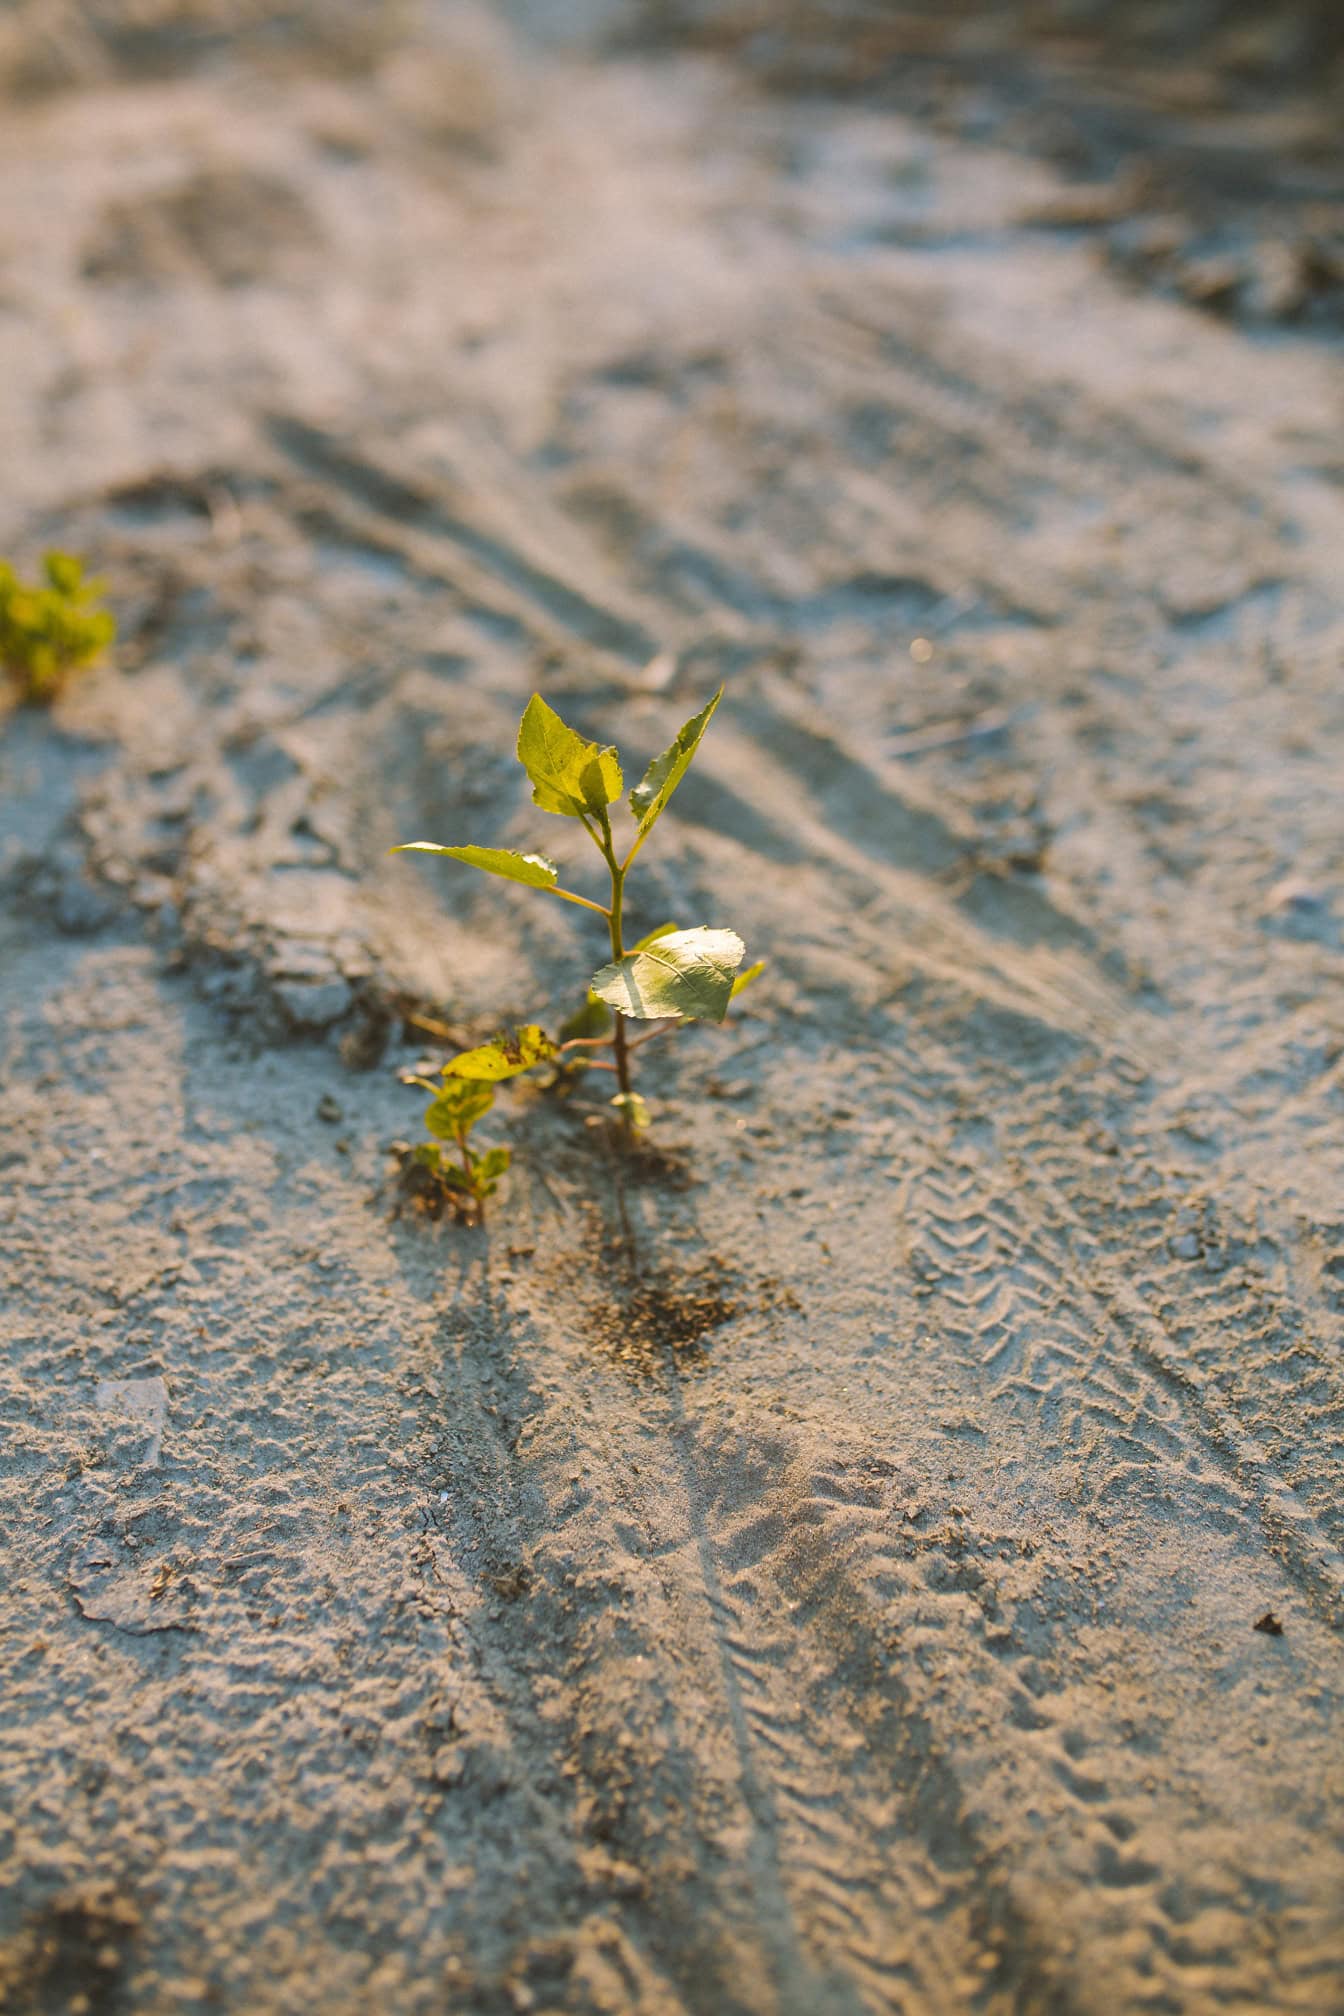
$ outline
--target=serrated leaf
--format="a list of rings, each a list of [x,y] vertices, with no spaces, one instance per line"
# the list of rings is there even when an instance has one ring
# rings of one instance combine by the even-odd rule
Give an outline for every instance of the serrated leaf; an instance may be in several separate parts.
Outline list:
[[[538,1025],[529,1025],[516,1031],[503,1034],[493,1041],[460,1054],[442,1067],[445,1079],[455,1078],[492,1083],[515,1076],[556,1055],[556,1046]]]
[[[643,950],[626,954],[622,959],[599,970],[591,983],[594,992],[621,1014],[637,1019],[723,1020],[731,995],[733,977],[745,954],[742,940],[732,931],[698,927],[661,936]]]
[[[494,1095],[488,1084],[462,1079],[445,1079],[442,1089],[437,1092],[425,1115],[426,1130],[440,1140],[455,1140],[474,1125],[492,1107]]]
[[[393,852],[414,851],[450,857],[488,873],[533,887],[550,888],[555,887],[558,877],[558,867],[544,855],[471,845],[452,846],[423,841],[402,844],[389,850]]]
[[[533,800],[541,809],[565,816],[600,815],[621,792],[624,784],[615,747],[602,748],[572,730],[538,693],[533,695],[521,718],[516,753],[533,784]]]
[[[639,838],[644,837],[660,815],[692,762],[700,741],[725,689],[721,686],[702,710],[683,725],[672,744],[650,763],[640,784],[631,791],[629,801],[632,812],[639,823]]]
[[[764,971],[766,962],[760,959],[737,975],[731,988],[730,999],[734,999]]]
[[[616,745],[608,745],[598,749],[596,755],[584,765],[581,779],[583,796],[588,810],[596,813],[620,797],[623,787],[623,777]]]

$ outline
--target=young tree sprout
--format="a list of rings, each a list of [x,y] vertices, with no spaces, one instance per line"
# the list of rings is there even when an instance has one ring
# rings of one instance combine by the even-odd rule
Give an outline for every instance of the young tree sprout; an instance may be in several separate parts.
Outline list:
[[[93,662],[116,637],[113,615],[98,605],[103,583],[85,579],[83,564],[76,556],[49,550],[43,560],[44,582],[24,583],[8,563],[0,562],[0,666],[19,687],[24,700],[44,703],[54,697],[71,673]]]
[[[479,1178],[493,1188],[508,1152],[496,1149],[474,1160],[465,1134],[490,1104],[489,1085],[548,1061],[611,1070],[619,1086],[612,1102],[628,1136],[649,1123],[646,1105],[632,1083],[632,1053],[654,1036],[688,1021],[723,1021],[731,1000],[761,972],[763,961],[743,970],[744,944],[732,930],[701,925],[687,929],[667,922],[628,946],[625,939],[626,883],[633,864],[691,763],[722,694],[722,687],[652,763],[627,798],[634,828],[618,846],[610,810],[623,795],[623,775],[615,746],[600,747],[571,729],[539,694],[531,698],[521,720],[516,752],[533,786],[533,802],[543,811],[579,822],[608,870],[609,891],[606,903],[560,886],[558,868],[546,855],[497,848],[418,841],[391,850],[441,855],[583,907],[606,920],[611,958],[592,975],[584,1005],[562,1025],[554,1042],[536,1025],[467,1052],[442,1067],[445,1084],[459,1090],[439,1093],[426,1118],[430,1132],[457,1143],[457,1160],[435,1144],[416,1152],[421,1163],[442,1171],[445,1184],[480,1201],[484,1192],[472,1187],[472,1169],[501,1154]],[[630,1023],[656,1025],[639,1035],[630,1034]],[[462,1099],[462,1080],[473,1096]],[[610,1061],[595,1054],[610,1049]]]

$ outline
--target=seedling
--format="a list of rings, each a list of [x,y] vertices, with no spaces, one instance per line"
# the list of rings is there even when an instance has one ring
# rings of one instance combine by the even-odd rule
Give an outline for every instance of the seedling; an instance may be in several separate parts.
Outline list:
[[[49,550],[43,560],[44,583],[23,583],[10,565],[0,561],[0,665],[19,686],[23,699],[37,704],[51,700],[73,672],[93,662],[115,638],[115,618],[99,604],[103,583],[85,579],[83,564],[76,556]]]
[[[560,886],[558,868],[546,855],[489,847],[418,841],[393,849],[444,856],[591,910],[607,922],[611,958],[593,974],[584,1002],[552,1041],[536,1024],[458,1056],[442,1067],[445,1087],[469,1084],[477,1101],[444,1108],[436,1123],[440,1092],[426,1119],[432,1134],[447,1126],[460,1151],[458,1165],[441,1159],[448,1185],[466,1187],[472,1166],[465,1132],[489,1107],[478,1103],[488,1085],[548,1062],[564,1067],[610,1070],[619,1087],[611,1102],[628,1137],[648,1124],[647,1107],[632,1083],[632,1056],[643,1043],[688,1021],[723,1021],[731,1000],[762,971],[762,961],[741,972],[744,944],[733,930],[665,923],[627,947],[625,940],[626,886],[631,867],[692,762],[722,694],[722,687],[649,766],[628,800],[634,831],[618,849],[610,809],[623,794],[623,776],[615,746],[600,747],[571,729],[539,694],[529,701],[518,731],[517,755],[533,786],[533,802],[543,811],[578,821],[600,855],[610,880],[606,903]],[[629,1022],[656,1024],[636,1037],[629,1034]],[[506,1166],[495,1161],[487,1182]],[[595,1053],[610,1049],[610,1061]]]
[[[416,1075],[407,1080],[432,1093],[431,1103],[424,1116],[426,1129],[433,1139],[416,1147],[411,1158],[413,1166],[427,1171],[434,1183],[461,1207],[483,1217],[485,1200],[494,1194],[511,1161],[511,1152],[505,1145],[474,1151],[468,1138],[473,1127],[494,1105],[494,1085],[556,1055],[557,1047],[534,1025],[458,1056],[445,1071],[442,1086]]]

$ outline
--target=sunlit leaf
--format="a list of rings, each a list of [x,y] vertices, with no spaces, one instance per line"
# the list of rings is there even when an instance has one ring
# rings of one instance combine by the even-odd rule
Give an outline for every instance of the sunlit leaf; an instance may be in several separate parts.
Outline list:
[[[732,931],[699,927],[659,937],[649,946],[599,970],[591,982],[594,993],[620,1013],[638,1019],[723,1020],[731,995],[733,978],[745,954],[742,940]]]
[[[460,1054],[442,1067],[445,1079],[454,1078],[492,1083],[515,1076],[556,1055],[556,1045],[538,1025],[529,1025],[516,1031],[503,1034],[491,1042]]]
[[[488,873],[538,888],[554,888],[558,875],[557,866],[544,855],[471,845],[453,846],[421,841],[402,844],[389,850],[393,852],[413,851],[450,857]]]
[[[425,1113],[425,1125],[428,1132],[441,1140],[455,1140],[472,1127],[492,1107],[494,1095],[488,1084],[462,1079],[446,1079]]]
[[[639,952],[658,940],[676,932],[679,928],[675,922],[667,922],[660,925],[640,938],[636,943],[627,949],[631,952]]]
[[[738,974],[733,983],[729,1000],[736,998],[765,970],[766,961],[760,960]]]
[[[601,748],[572,730],[538,693],[533,695],[521,719],[516,753],[533,784],[533,801],[543,810],[567,816],[599,815],[622,792],[623,780],[615,747]]]
[[[639,833],[641,838],[649,831],[667,804],[693,760],[700,741],[724,692],[722,685],[704,708],[680,729],[672,744],[650,763],[641,782],[630,793],[630,807],[639,824]]]

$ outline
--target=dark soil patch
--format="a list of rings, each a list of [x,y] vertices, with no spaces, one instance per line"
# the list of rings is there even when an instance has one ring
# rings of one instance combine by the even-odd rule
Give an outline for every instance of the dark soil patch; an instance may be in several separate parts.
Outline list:
[[[724,1292],[729,1283],[707,1268],[692,1274],[649,1282],[640,1281],[590,1307],[585,1327],[588,1338],[613,1362],[641,1377],[666,1368],[669,1356],[679,1364],[703,1357],[709,1335],[736,1316],[738,1305]]]
[[[140,1927],[140,1914],[134,1905],[109,1885],[99,1885],[59,1895],[31,1919],[11,1950],[0,1959],[0,2003],[18,2016],[55,2016],[55,2012],[80,2009],[88,2016],[112,2016],[127,2005],[120,1989],[125,1947]]]

